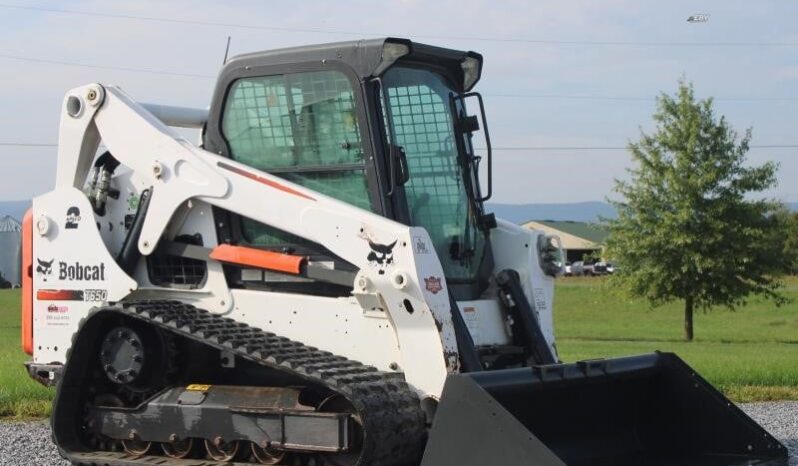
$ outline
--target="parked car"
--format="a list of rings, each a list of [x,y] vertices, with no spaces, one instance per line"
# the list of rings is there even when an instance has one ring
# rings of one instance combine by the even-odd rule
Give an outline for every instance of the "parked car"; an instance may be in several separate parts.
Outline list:
[[[595,274],[594,269],[594,264],[589,262],[581,261],[572,262],[571,269],[573,276],[591,276]]]
[[[571,264],[571,274],[574,276],[599,276],[614,273],[615,269],[614,264],[603,261],[592,262],[594,261],[576,261]]]
[[[613,274],[615,271],[615,265],[610,262],[601,261],[596,263],[594,267],[595,274]]]
[[[555,263],[560,269],[560,275],[565,276],[571,276],[571,263],[567,261],[564,265],[561,261],[559,261]]]

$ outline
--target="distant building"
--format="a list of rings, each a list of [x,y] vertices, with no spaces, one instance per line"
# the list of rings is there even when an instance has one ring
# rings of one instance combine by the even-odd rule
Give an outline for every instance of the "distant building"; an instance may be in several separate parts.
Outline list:
[[[544,231],[546,234],[555,235],[560,238],[567,262],[573,262],[583,260],[585,256],[597,254],[600,256],[604,242],[608,236],[608,232],[591,223],[568,221],[532,220],[522,224],[525,228]]]
[[[0,274],[2,274],[2,278],[13,286],[19,286],[21,279],[21,224],[11,216],[5,215],[0,218]]]

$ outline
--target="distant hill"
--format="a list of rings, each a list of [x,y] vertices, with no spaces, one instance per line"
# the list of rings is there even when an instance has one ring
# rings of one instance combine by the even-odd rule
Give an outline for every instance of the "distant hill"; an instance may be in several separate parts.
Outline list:
[[[599,217],[614,218],[618,215],[615,210],[609,203],[594,201],[592,202],[566,203],[545,203],[517,204],[487,203],[487,211],[495,213],[497,217],[520,224],[530,220],[574,221],[581,222],[599,222]],[[788,202],[784,204],[793,212],[798,212],[798,202]]]
[[[564,221],[568,220],[582,222],[596,222],[601,217],[615,218],[616,214],[615,209],[610,205],[603,202],[594,201],[593,202],[563,203],[506,204],[498,203],[488,203],[487,207],[488,211],[494,212],[497,217],[516,223],[521,223],[531,220],[543,220]]]
[[[5,215],[9,215],[18,220],[21,221],[23,216],[25,212],[31,205],[31,201],[27,200],[22,201],[0,201],[0,216]]]

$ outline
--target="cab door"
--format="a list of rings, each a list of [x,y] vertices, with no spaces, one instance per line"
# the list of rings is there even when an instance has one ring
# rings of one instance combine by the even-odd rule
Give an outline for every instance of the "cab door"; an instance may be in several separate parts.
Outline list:
[[[219,124],[220,133],[225,143],[226,155],[237,161],[361,208],[380,213],[382,208],[369,141],[358,84],[342,70],[330,69],[244,77],[234,80],[227,91]],[[333,262],[338,268],[347,266],[323,247],[269,225],[225,212],[227,226],[220,238],[232,243],[310,256],[318,260]],[[274,284],[285,283],[288,278],[263,273],[263,281]]]

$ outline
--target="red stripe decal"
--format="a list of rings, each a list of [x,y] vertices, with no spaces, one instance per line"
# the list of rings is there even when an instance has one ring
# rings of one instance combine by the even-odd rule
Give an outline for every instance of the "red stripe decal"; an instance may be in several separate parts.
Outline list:
[[[83,290],[65,290],[43,289],[37,290],[37,300],[56,301],[84,301],[84,294]]]
[[[233,166],[223,162],[217,162],[217,165],[222,168],[255,181],[268,186],[293,195],[307,199],[312,201],[316,201],[316,199],[293,189],[271,180],[262,177],[256,174]]]

